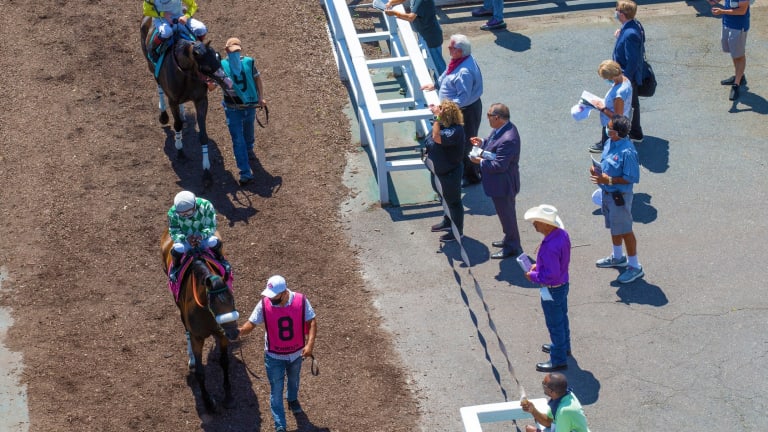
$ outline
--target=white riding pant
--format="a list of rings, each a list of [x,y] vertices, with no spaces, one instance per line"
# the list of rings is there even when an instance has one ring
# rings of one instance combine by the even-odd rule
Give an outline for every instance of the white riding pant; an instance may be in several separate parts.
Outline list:
[[[188,252],[193,247],[189,243],[185,241],[186,242],[177,242],[173,244],[173,249],[177,252],[182,254]],[[208,249],[215,247],[219,243],[219,239],[215,236],[210,236],[210,237],[201,241],[201,247]]]
[[[163,18],[153,18],[154,27],[158,29],[161,39],[168,39],[173,35],[174,25]],[[207,27],[201,21],[191,18],[186,22],[193,34],[197,37],[204,36],[207,32]]]

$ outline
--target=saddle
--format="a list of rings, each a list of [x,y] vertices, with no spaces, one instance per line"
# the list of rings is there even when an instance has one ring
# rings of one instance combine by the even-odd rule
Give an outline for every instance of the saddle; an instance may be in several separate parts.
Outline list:
[[[216,259],[211,251],[206,249],[205,251],[194,253],[185,253],[182,257],[180,261],[181,268],[178,275],[176,282],[172,282],[169,278],[168,283],[168,287],[174,297],[175,302],[179,302],[179,295],[181,286],[186,276],[187,271],[191,263],[196,259],[202,259],[214,268],[218,274],[222,275],[230,291],[233,291],[233,278],[232,271],[227,272],[225,267]],[[169,275],[170,269],[169,265],[167,277]]]
[[[197,40],[196,36],[186,27],[175,25],[173,36],[167,39],[162,39],[157,29],[152,27],[152,32],[148,33],[145,43],[147,47],[147,59],[153,64],[155,72],[154,74],[157,79],[157,77],[165,55],[178,39],[183,39],[193,42]]]

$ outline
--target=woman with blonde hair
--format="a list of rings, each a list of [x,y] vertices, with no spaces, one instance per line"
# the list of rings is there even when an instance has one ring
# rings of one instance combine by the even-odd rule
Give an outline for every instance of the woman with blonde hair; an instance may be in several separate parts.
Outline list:
[[[444,99],[439,106],[430,105],[430,109],[436,117],[432,125],[432,133],[426,137],[425,145],[427,164],[431,172],[431,181],[432,187],[446,205],[447,211],[441,222],[432,226],[431,231],[436,232],[449,231],[440,237],[440,241],[446,242],[455,241],[456,237],[452,229],[452,221],[460,238],[463,234],[464,212],[461,195],[461,186],[463,170],[464,148],[465,136],[463,115],[459,106],[450,100]],[[436,177],[440,184],[438,188]]]
[[[622,115],[630,119],[632,118],[631,108],[632,94],[632,83],[627,77],[623,75],[620,65],[616,62],[612,60],[605,60],[598,67],[598,75],[606,81],[611,87],[605,96],[604,101],[594,100],[590,102],[600,113],[602,136],[599,142],[589,147],[589,151],[593,153],[602,153],[605,141],[609,139],[606,129],[609,122],[614,115]]]

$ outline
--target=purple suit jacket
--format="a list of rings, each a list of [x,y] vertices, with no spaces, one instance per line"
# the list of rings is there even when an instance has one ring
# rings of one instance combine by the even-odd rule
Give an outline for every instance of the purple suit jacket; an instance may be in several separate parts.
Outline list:
[[[496,134],[492,133],[483,143],[483,149],[497,154],[495,160],[482,160],[480,166],[482,174],[482,183],[485,194],[490,197],[497,197],[509,195],[514,196],[520,191],[519,159],[521,147],[519,134],[514,124],[508,122],[499,129]]]

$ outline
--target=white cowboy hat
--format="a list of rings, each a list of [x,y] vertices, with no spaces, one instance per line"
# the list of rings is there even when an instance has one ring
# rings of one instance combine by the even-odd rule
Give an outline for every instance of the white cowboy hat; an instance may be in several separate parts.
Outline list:
[[[554,206],[543,204],[536,207],[531,208],[525,212],[524,219],[528,221],[537,221],[551,225],[560,228],[564,228],[563,222],[557,214],[557,210]]]

